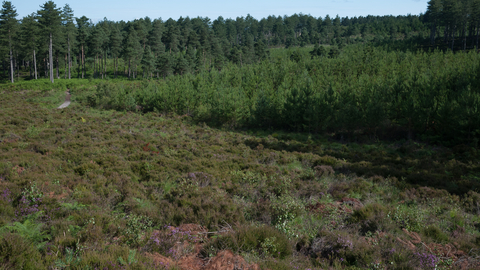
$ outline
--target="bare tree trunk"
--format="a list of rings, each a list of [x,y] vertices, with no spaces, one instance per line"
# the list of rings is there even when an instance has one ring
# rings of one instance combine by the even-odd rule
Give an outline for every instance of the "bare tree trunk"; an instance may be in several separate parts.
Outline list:
[[[53,56],[52,39],[52,33],[50,33],[49,51],[49,62],[50,68],[49,66],[50,74],[50,80],[53,84],[54,82],[53,65]]]
[[[131,73],[131,61],[129,58],[128,69],[128,79],[130,79]]]
[[[453,52],[454,49],[455,35],[455,31],[456,29],[455,28],[457,27],[454,27],[452,33],[452,47],[451,48]]]
[[[70,39],[68,36],[68,54],[67,56],[68,60],[67,58],[68,66],[68,79],[71,79],[71,61],[70,46]]]
[[[68,78],[67,77],[67,63],[68,63],[67,59],[67,55],[65,55],[64,71],[64,79]]]
[[[95,54],[93,66],[94,79],[96,79],[97,74],[96,69],[97,54],[96,56]]]
[[[11,39],[9,36],[9,40],[10,56],[10,75],[11,83],[14,83],[14,77],[13,60],[13,55],[11,47],[12,47],[11,44]]]
[[[479,27],[477,25],[477,47],[476,45],[477,49],[478,51],[478,31]]]
[[[430,38],[430,42],[432,46],[433,45],[435,44],[436,28],[436,21],[435,21],[432,26]]]
[[[17,71],[17,80],[19,80],[20,69],[20,65],[17,63],[18,59],[18,53],[16,53],[16,55],[15,60],[14,60]]]
[[[44,66],[45,78],[48,78],[49,72],[48,74],[49,69],[48,56],[47,54],[47,57],[43,59],[44,61]]]
[[[57,79],[59,79],[59,58],[57,54],[56,56],[56,69]]]
[[[81,66],[83,67],[82,71],[81,75],[82,73],[82,79],[84,78],[85,68],[85,62],[84,51],[84,47],[82,43],[81,50]]]
[[[448,35],[449,37],[448,33],[449,29],[448,24],[446,27],[445,25],[444,34],[444,43],[447,44],[448,44]]]
[[[104,70],[105,78],[107,78],[107,52],[105,49],[104,56]]]
[[[35,48],[33,51],[33,61],[34,71],[35,81],[37,78],[37,68],[36,57]]]

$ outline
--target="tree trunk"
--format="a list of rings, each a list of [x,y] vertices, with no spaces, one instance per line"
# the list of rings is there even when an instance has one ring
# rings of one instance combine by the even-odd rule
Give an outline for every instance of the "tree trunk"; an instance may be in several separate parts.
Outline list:
[[[33,51],[33,60],[34,72],[35,80],[37,80],[37,68],[36,57],[35,48]]]
[[[56,69],[57,79],[59,79],[59,58],[57,53],[56,58]]]
[[[11,38],[9,35],[9,40],[10,56],[10,75],[11,83],[14,83],[14,76],[13,61],[13,57],[11,42]]]
[[[94,60],[93,67],[94,79],[98,78],[97,77],[96,65],[97,59],[97,55],[95,55]]]
[[[64,79],[68,78],[67,77],[67,63],[68,63],[67,59],[67,55],[65,55],[64,71]]]
[[[107,52],[105,49],[104,56],[104,70],[105,80],[107,77]]]
[[[128,69],[128,79],[130,79],[131,73],[131,61],[129,58]]]
[[[477,44],[476,48],[477,46],[477,52],[478,50],[478,31],[479,27],[477,25]]]
[[[81,58],[82,74],[81,72],[82,76],[82,80],[84,78],[85,68],[85,63],[84,59],[85,61],[84,52],[84,46],[82,43],[81,50]]]
[[[455,30],[456,27],[454,27],[451,36],[452,34],[452,47],[451,45],[452,52],[454,49],[455,36],[455,32],[456,28]]]
[[[14,61],[17,71],[17,80],[19,80],[20,69],[20,65],[17,63],[18,59],[18,53],[16,53],[16,57],[15,57]]]
[[[50,33],[49,48],[49,62],[50,80],[53,84],[54,82],[53,63],[53,56],[52,39],[52,33]]]
[[[430,38],[430,42],[432,46],[433,45],[435,44],[436,28],[436,21],[435,21],[432,26]]]
[[[70,45],[70,39],[68,36],[68,52],[67,56],[68,60],[67,58],[68,68],[68,79],[71,79],[71,62]]]
[[[447,26],[445,26],[444,31],[444,42],[447,46],[448,42],[448,35],[449,31],[448,33],[449,27]]]
[[[45,78],[48,78],[49,65],[48,62],[48,54],[47,57],[43,59],[44,61],[44,66]]]

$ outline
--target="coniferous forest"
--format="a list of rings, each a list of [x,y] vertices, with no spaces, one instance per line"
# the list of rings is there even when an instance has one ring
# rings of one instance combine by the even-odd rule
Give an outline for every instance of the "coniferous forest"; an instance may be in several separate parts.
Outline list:
[[[0,269],[422,269],[480,269],[480,57],[479,52],[480,0],[429,0],[424,14],[399,16],[319,17],[302,14],[256,18],[250,16],[233,18],[181,17],[177,20],[146,17],[129,22],[104,19],[97,22],[48,0],[37,12],[20,19],[13,1],[3,1],[0,13],[0,251]],[[57,109],[65,100],[69,107]]]

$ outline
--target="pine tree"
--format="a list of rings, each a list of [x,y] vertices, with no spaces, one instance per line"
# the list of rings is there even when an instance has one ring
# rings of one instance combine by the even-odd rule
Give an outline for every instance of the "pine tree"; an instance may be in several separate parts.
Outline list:
[[[144,51],[141,62],[142,67],[143,71],[143,75],[144,79],[146,75],[148,78],[151,74],[155,66],[155,60],[152,52],[150,46],[147,45]]]
[[[73,11],[68,4],[65,4],[65,5],[62,12],[62,18],[65,31],[65,33],[67,41],[67,55],[68,75],[68,79],[71,79],[71,69],[72,65],[71,56],[71,46],[74,42],[76,34],[76,28],[73,22],[74,17],[73,16]]]
[[[80,47],[80,64],[79,68],[81,69],[81,78],[84,78],[85,74],[85,57],[86,45],[89,35],[90,30],[90,26],[89,19],[85,16],[83,16],[79,18],[76,18],[77,28],[78,28],[77,35],[77,39],[79,43]]]
[[[105,34],[102,27],[98,25],[94,27],[89,39],[89,47],[91,48],[90,53],[92,54],[90,55],[94,57],[94,78],[98,77],[100,74],[100,58],[102,54],[102,47],[105,40]],[[98,59],[98,63],[97,65],[97,61]]]
[[[180,33],[178,28],[173,20],[171,21],[173,21],[167,29],[167,30],[164,36],[163,34],[162,41],[165,45],[166,43],[166,48],[169,52],[170,53],[174,53],[178,51],[179,40],[178,37]],[[169,21],[171,20],[170,18]]]
[[[186,74],[184,73],[188,72],[188,62],[184,57],[183,53],[182,52],[178,52],[177,55],[175,63],[175,73],[181,75]]]
[[[436,32],[441,15],[442,6],[441,5],[441,0],[430,0],[428,3],[426,15],[428,21],[429,21],[431,28],[430,41],[433,46],[435,42]]]
[[[56,4],[52,1],[48,1],[41,7],[42,9],[38,11],[39,17],[39,22],[42,27],[44,31],[44,34],[48,36],[49,44],[49,62],[50,80],[53,84],[54,81],[53,66],[53,40],[58,34],[58,30],[60,25],[61,19],[60,14],[60,10],[56,8]]]
[[[174,62],[170,53],[162,53],[157,57],[156,66],[158,71],[162,74],[164,78],[169,75],[170,75],[173,69],[173,62]]]
[[[14,80],[14,71],[13,54],[12,49],[13,51],[13,46],[12,42],[16,31],[17,25],[17,20],[16,18],[18,15],[15,8],[10,1],[4,1],[2,4],[2,8],[0,12],[0,31],[2,39],[3,44],[7,43],[8,44],[10,64],[10,79],[13,84]]]
[[[154,56],[154,62],[156,63],[159,55],[165,52],[165,47],[162,41],[163,29],[164,31],[163,23],[161,19],[155,19],[152,24],[152,28],[149,33],[148,38],[148,43]],[[159,75],[157,71],[157,73],[157,78]]]
[[[139,39],[135,30],[133,26],[129,26],[131,27],[128,30],[127,37],[125,40],[123,55],[125,59],[126,62],[128,62],[128,78],[132,78],[132,66],[135,67],[137,65],[142,53],[142,48]],[[134,70],[133,71],[133,78],[135,78],[135,73],[136,69]]]
[[[30,58],[34,64],[29,64],[29,66],[34,68],[33,78],[37,79],[37,73],[36,52],[38,36],[38,32],[39,26],[34,13],[23,18],[22,21],[20,31],[21,40],[23,44],[26,51],[30,51],[32,53]],[[30,68],[30,72],[32,72],[31,70]],[[32,73],[31,76],[32,78]]]
[[[111,31],[109,40],[110,44],[110,48],[111,54],[114,59],[114,74],[115,78],[117,78],[118,60],[118,56],[120,55],[122,48],[122,40],[123,38],[120,32],[116,26],[114,26]]]
[[[163,24],[161,20],[154,20],[153,22],[153,26],[148,36],[148,45],[150,45],[151,50],[155,57],[157,57],[160,52],[161,51],[165,52],[165,48],[162,42],[163,28]]]

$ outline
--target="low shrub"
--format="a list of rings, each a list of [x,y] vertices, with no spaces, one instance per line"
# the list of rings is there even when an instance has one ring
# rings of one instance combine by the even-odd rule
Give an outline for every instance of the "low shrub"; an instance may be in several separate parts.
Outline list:
[[[282,259],[292,254],[292,246],[287,237],[283,233],[276,229],[269,226],[264,225],[259,227],[249,226],[240,227],[236,232],[232,232],[214,239],[205,245],[202,251],[202,255],[205,257],[210,257],[215,255],[220,250],[229,249],[236,253],[252,253],[261,256],[278,258]]]
[[[433,240],[433,241],[438,242],[447,242],[449,239],[447,235],[440,229],[436,226],[435,225],[431,225],[423,229],[424,236],[425,235]]]
[[[41,254],[37,248],[18,234],[10,233],[6,233],[1,235],[0,244],[0,267],[3,269],[47,269],[42,262],[42,258]]]
[[[360,227],[360,231],[363,235],[368,232],[374,232],[380,229],[388,212],[387,208],[382,205],[377,203],[373,203],[365,206],[353,212],[350,218],[350,223],[359,223],[361,228]]]

